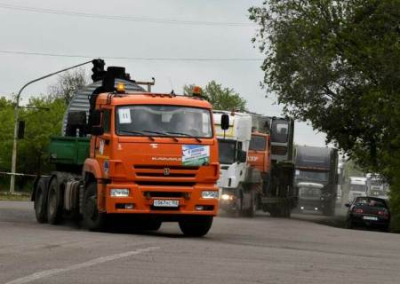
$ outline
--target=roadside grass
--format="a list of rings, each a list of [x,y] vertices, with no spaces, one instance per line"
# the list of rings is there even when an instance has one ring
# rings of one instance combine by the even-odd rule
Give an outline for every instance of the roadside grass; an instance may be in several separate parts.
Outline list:
[[[30,194],[28,193],[16,193],[12,194],[8,192],[2,191],[0,191],[0,201],[29,201],[30,199]]]

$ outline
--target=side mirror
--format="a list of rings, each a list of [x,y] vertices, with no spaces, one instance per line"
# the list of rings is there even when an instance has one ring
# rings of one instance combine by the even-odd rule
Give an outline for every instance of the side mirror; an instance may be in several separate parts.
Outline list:
[[[247,160],[247,152],[242,150],[239,150],[238,153],[238,162],[241,163],[245,163]]]
[[[91,126],[95,126],[100,125],[101,121],[101,111],[96,109],[94,110],[92,110],[90,116],[90,121],[91,119],[90,124]]]
[[[229,115],[224,113],[223,115],[222,113],[221,120],[221,128],[222,130],[226,130],[229,129]]]
[[[101,126],[92,126],[91,129],[91,135],[96,136],[100,136],[104,134],[104,128]]]
[[[347,208],[351,207],[351,204],[347,203],[346,202],[345,207],[349,207]]]

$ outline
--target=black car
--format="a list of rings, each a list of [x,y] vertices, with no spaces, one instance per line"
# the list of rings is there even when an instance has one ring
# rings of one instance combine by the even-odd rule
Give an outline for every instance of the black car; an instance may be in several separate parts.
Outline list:
[[[346,228],[352,228],[357,226],[376,227],[381,229],[385,231],[389,231],[390,219],[390,213],[388,205],[386,200],[380,198],[370,197],[356,197],[351,204],[346,204],[346,207],[349,207],[346,218]]]

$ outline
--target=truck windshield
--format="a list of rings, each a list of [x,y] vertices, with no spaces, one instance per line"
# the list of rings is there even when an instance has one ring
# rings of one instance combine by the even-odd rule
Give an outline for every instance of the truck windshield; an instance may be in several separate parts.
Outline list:
[[[321,195],[321,190],[317,188],[300,188],[299,191],[299,196],[302,197],[320,197]]]
[[[144,136],[148,135],[155,136],[193,137],[202,138],[211,138],[213,134],[212,131],[212,123],[210,111],[206,109],[178,106],[154,105],[136,105],[132,106],[126,106],[118,107],[116,117],[116,131],[118,135],[131,136]]]
[[[312,171],[300,170],[296,170],[296,179],[309,181],[324,182],[328,180],[328,172],[318,171]]]
[[[249,149],[255,151],[264,151],[266,148],[266,137],[263,136],[253,135],[250,142]]]
[[[271,136],[271,141],[273,142],[282,143],[286,143],[288,140],[288,133],[289,127],[288,122],[281,120],[275,120],[277,121],[273,121],[272,125]]]
[[[227,140],[220,139],[218,140],[219,150],[219,162],[222,164],[233,164],[235,161],[236,146],[236,142]]]

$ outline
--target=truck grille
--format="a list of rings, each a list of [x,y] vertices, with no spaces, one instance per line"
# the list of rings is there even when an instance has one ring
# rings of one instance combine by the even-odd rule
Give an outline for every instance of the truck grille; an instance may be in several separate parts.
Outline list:
[[[194,186],[199,167],[168,166],[142,165],[137,165],[133,167],[136,177],[136,182],[140,185],[146,185],[151,186],[151,185],[174,186]]]

